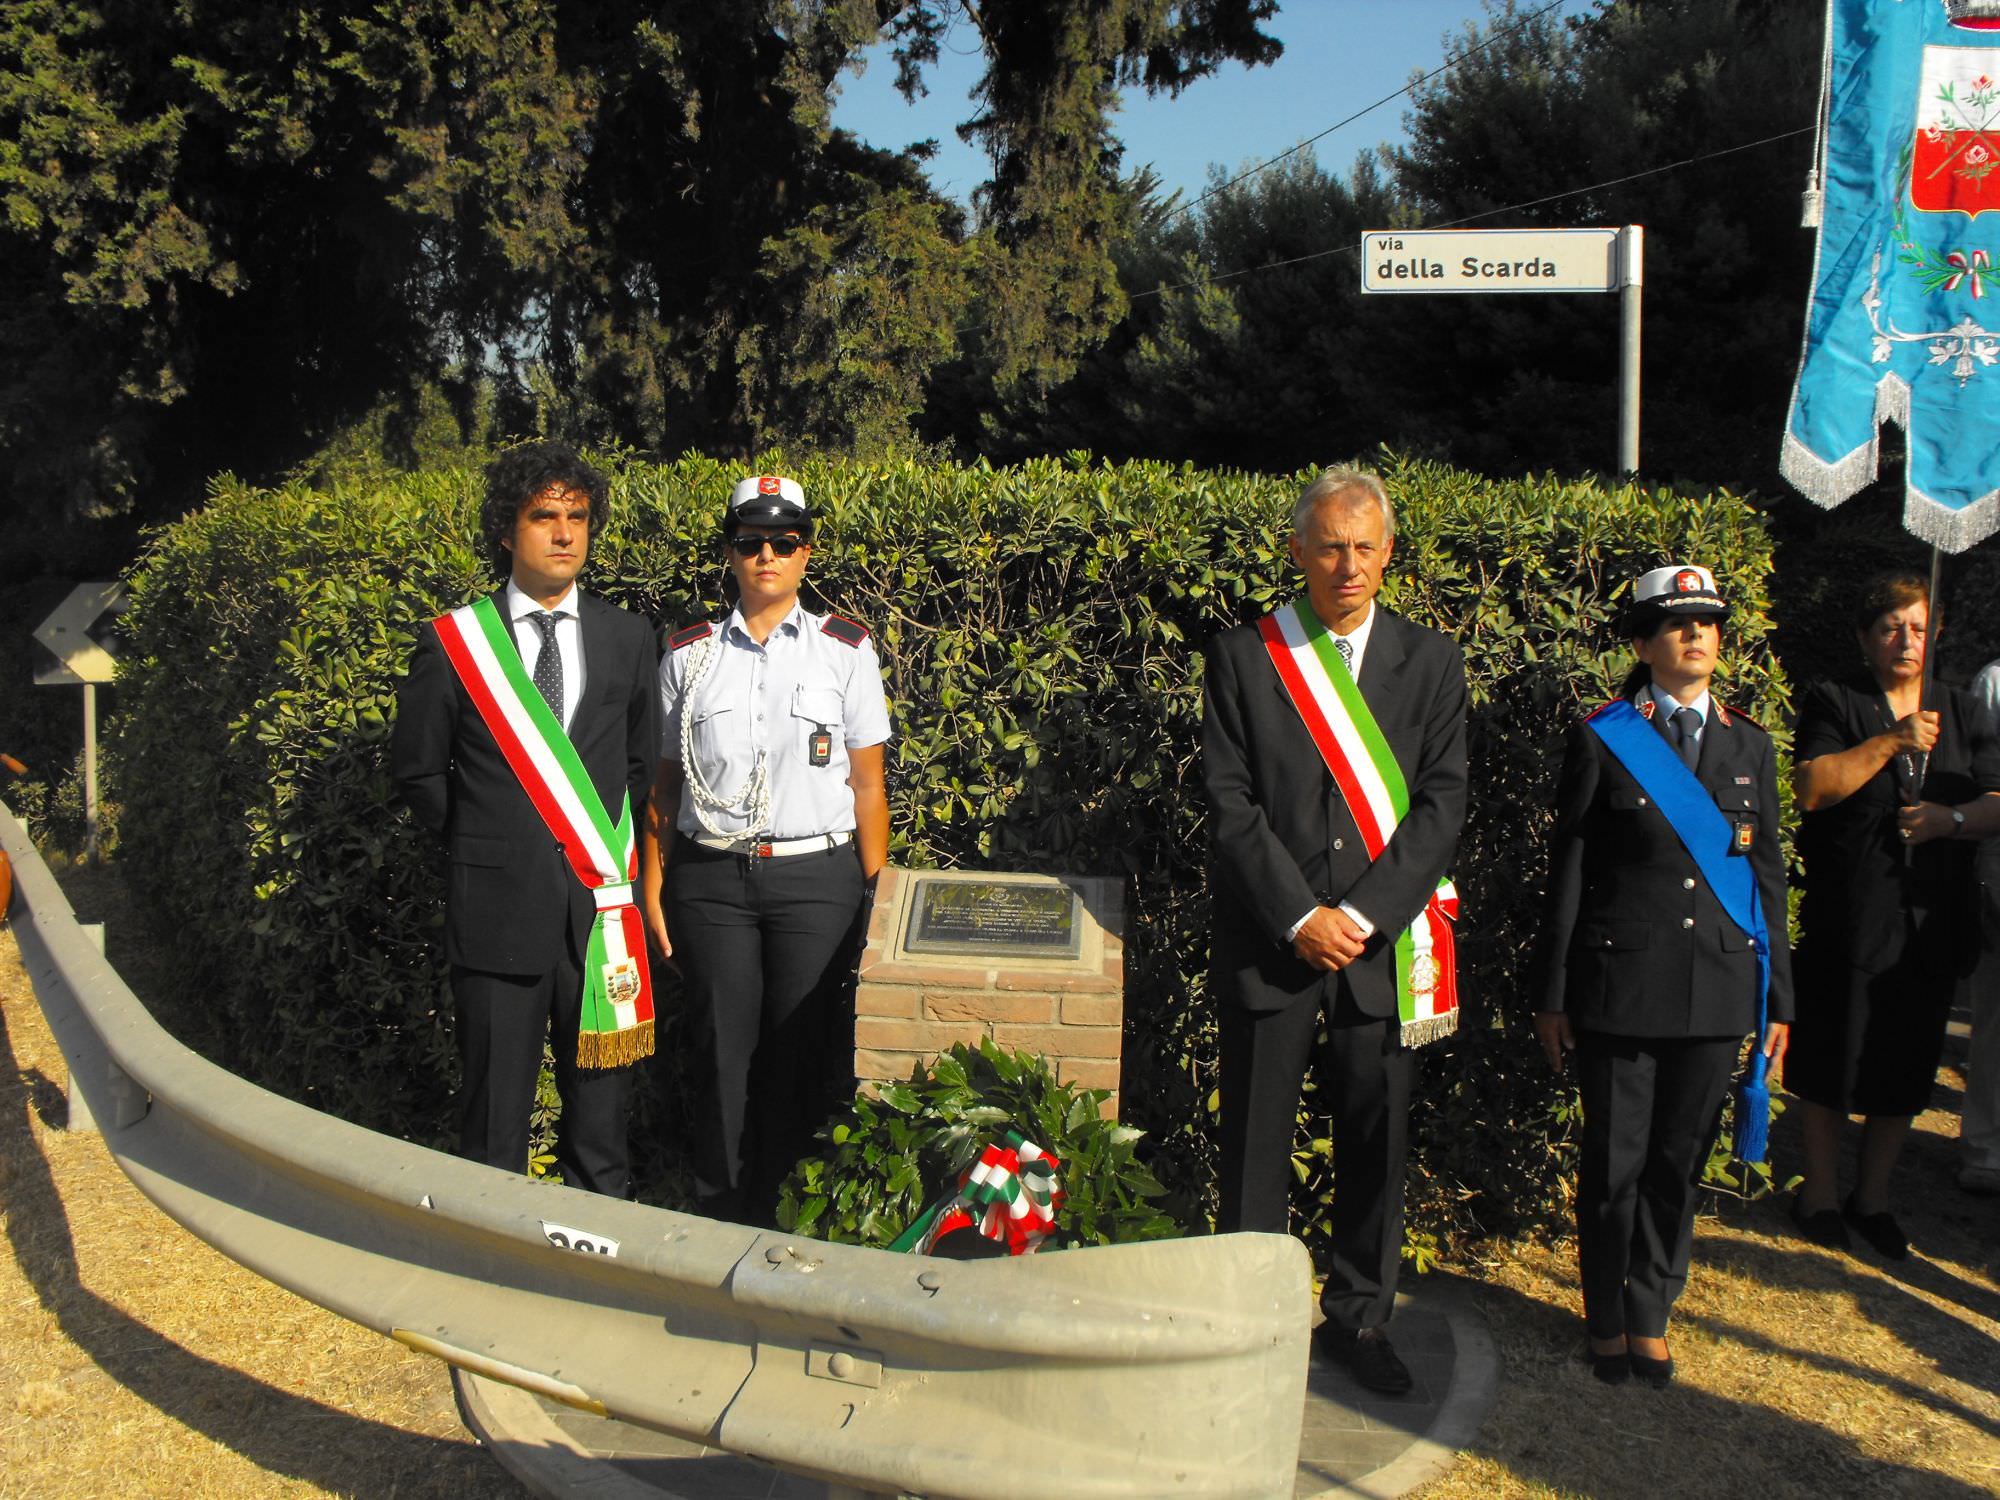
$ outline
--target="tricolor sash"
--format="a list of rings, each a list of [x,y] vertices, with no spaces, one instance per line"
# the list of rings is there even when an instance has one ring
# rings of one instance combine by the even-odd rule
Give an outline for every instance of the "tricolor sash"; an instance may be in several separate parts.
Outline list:
[[[1410,806],[1405,777],[1333,639],[1306,598],[1261,619],[1259,629],[1278,676],[1341,793],[1371,860],[1380,857]],[[1452,881],[1441,879],[1421,913],[1394,941],[1397,999],[1403,1044],[1414,1047],[1454,1032],[1459,1021],[1453,924],[1458,913],[1458,897]]]
[[[507,624],[490,598],[483,598],[433,621],[444,651],[508,763],[564,853],[577,879],[595,895],[597,913],[588,941],[576,1063],[583,1067],[613,1067],[636,1061],[654,1051],[654,1013],[641,919],[633,900],[638,848],[629,793],[614,826],[574,746],[529,676]]]

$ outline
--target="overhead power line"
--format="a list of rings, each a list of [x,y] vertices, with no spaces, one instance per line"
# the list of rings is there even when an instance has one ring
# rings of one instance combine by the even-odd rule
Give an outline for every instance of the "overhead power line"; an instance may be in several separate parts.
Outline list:
[[[1428,230],[1449,229],[1594,192],[1812,133],[1816,126],[1806,126],[1641,171],[1436,224],[1416,226]],[[1209,275],[1129,294],[1132,301],[1185,289],[1223,282],[1338,255],[1359,253],[1358,241],[1238,270]]]
[[[1402,88],[1377,100],[1281,153],[1207,190],[1171,211],[1165,218],[1190,211],[1206,200],[1302,151],[1329,135],[1406,95],[1416,88],[1564,5],[1569,0],[1552,0],[1509,26],[1498,28],[1476,45],[1445,59],[1438,67],[1413,79]]]

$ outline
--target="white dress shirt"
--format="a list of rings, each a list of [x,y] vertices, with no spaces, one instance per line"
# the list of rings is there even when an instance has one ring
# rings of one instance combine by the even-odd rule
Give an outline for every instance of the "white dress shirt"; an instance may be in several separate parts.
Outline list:
[[[578,591],[573,584],[551,611],[557,615],[555,638],[563,669],[561,721],[566,732],[570,726],[585,686],[585,664],[581,641]],[[541,629],[529,616],[543,611],[543,605],[524,593],[511,579],[505,587],[504,607],[523,661],[532,679],[542,645]]]

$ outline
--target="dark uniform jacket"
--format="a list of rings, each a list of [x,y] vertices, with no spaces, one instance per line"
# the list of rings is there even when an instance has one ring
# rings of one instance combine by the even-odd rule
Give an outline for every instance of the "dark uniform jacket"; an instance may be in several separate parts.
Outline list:
[[[1740,1036],[1755,1031],[1759,971],[1750,937],[1727,916],[1663,814],[1593,731],[1580,722],[1570,730],[1557,799],[1548,896],[1533,980],[1540,1012],[1566,1012],[1578,1029],[1638,1037]],[[1749,857],[1755,870],[1770,946],[1769,1021],[1792,1020],[1792,981],[1774,751],[1764,730],[1711,697],[1712,712],[1702,735],[1697,777],[1729,821],[1752,829]]]
[[[1362,957],[1345,969],[1357,1005],[1366,1015],[1389,1016],[1396,1011],[1393,941],[1420,913],[1452,858],[1467,804],[1466,691],[1461,653],[1451,639],[1388,614],[1378,606],[1357,684],[1406,778],[1411,806],[1378,860],[1370,860],[1351,813],[1283,685],[1255,625],[1234,627],[1215,638],[1208,652],[1204,693],[1203,768],[1211,828],[1212,978],[1219,992],[1250,1011],[1276,1011],[1309,994],[1329,999],[1336,975],[1298,960],[1286,931],[1318,904],[1350,903],[1376,926]]]
[[[400,692],[390,760],[397,786],[420,823],[445,837],[450,860],[445,943],[450,964],[508,975],[546,973],[563,951],[566,932],[576,935],[578,955],[596,908],[466,692],[432,625],[425,625]],[[635,818],[641,815],[657,756],[658,714],[655,632],[644,620],[579,590],[575,593],[586,682],[567,733],[614,824],[630,792]],[[493,598],[505,618],[504,590]]]

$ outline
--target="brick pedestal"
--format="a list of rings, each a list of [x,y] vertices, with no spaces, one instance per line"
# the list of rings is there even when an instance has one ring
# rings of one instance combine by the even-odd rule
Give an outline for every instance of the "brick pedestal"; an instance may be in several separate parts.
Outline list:
[[[916,873],[891,867],[882,872],[856,996],[855,1074],[863,1083],[906,1081],[915,1062],[927,1064],[956,1041],[976,1044],[981,1038],[1047,1058],[1060,1080],[1112,1091],[1104,1113],[1116,1116],[1122,1035],[1124,900],[1123,881],[1097,877],[1059,877],[1079,898],[1084,923],[1076,959],[910,954],[904,946]],[[979,873],[981,882],[1045,881],[1049,878]]]

